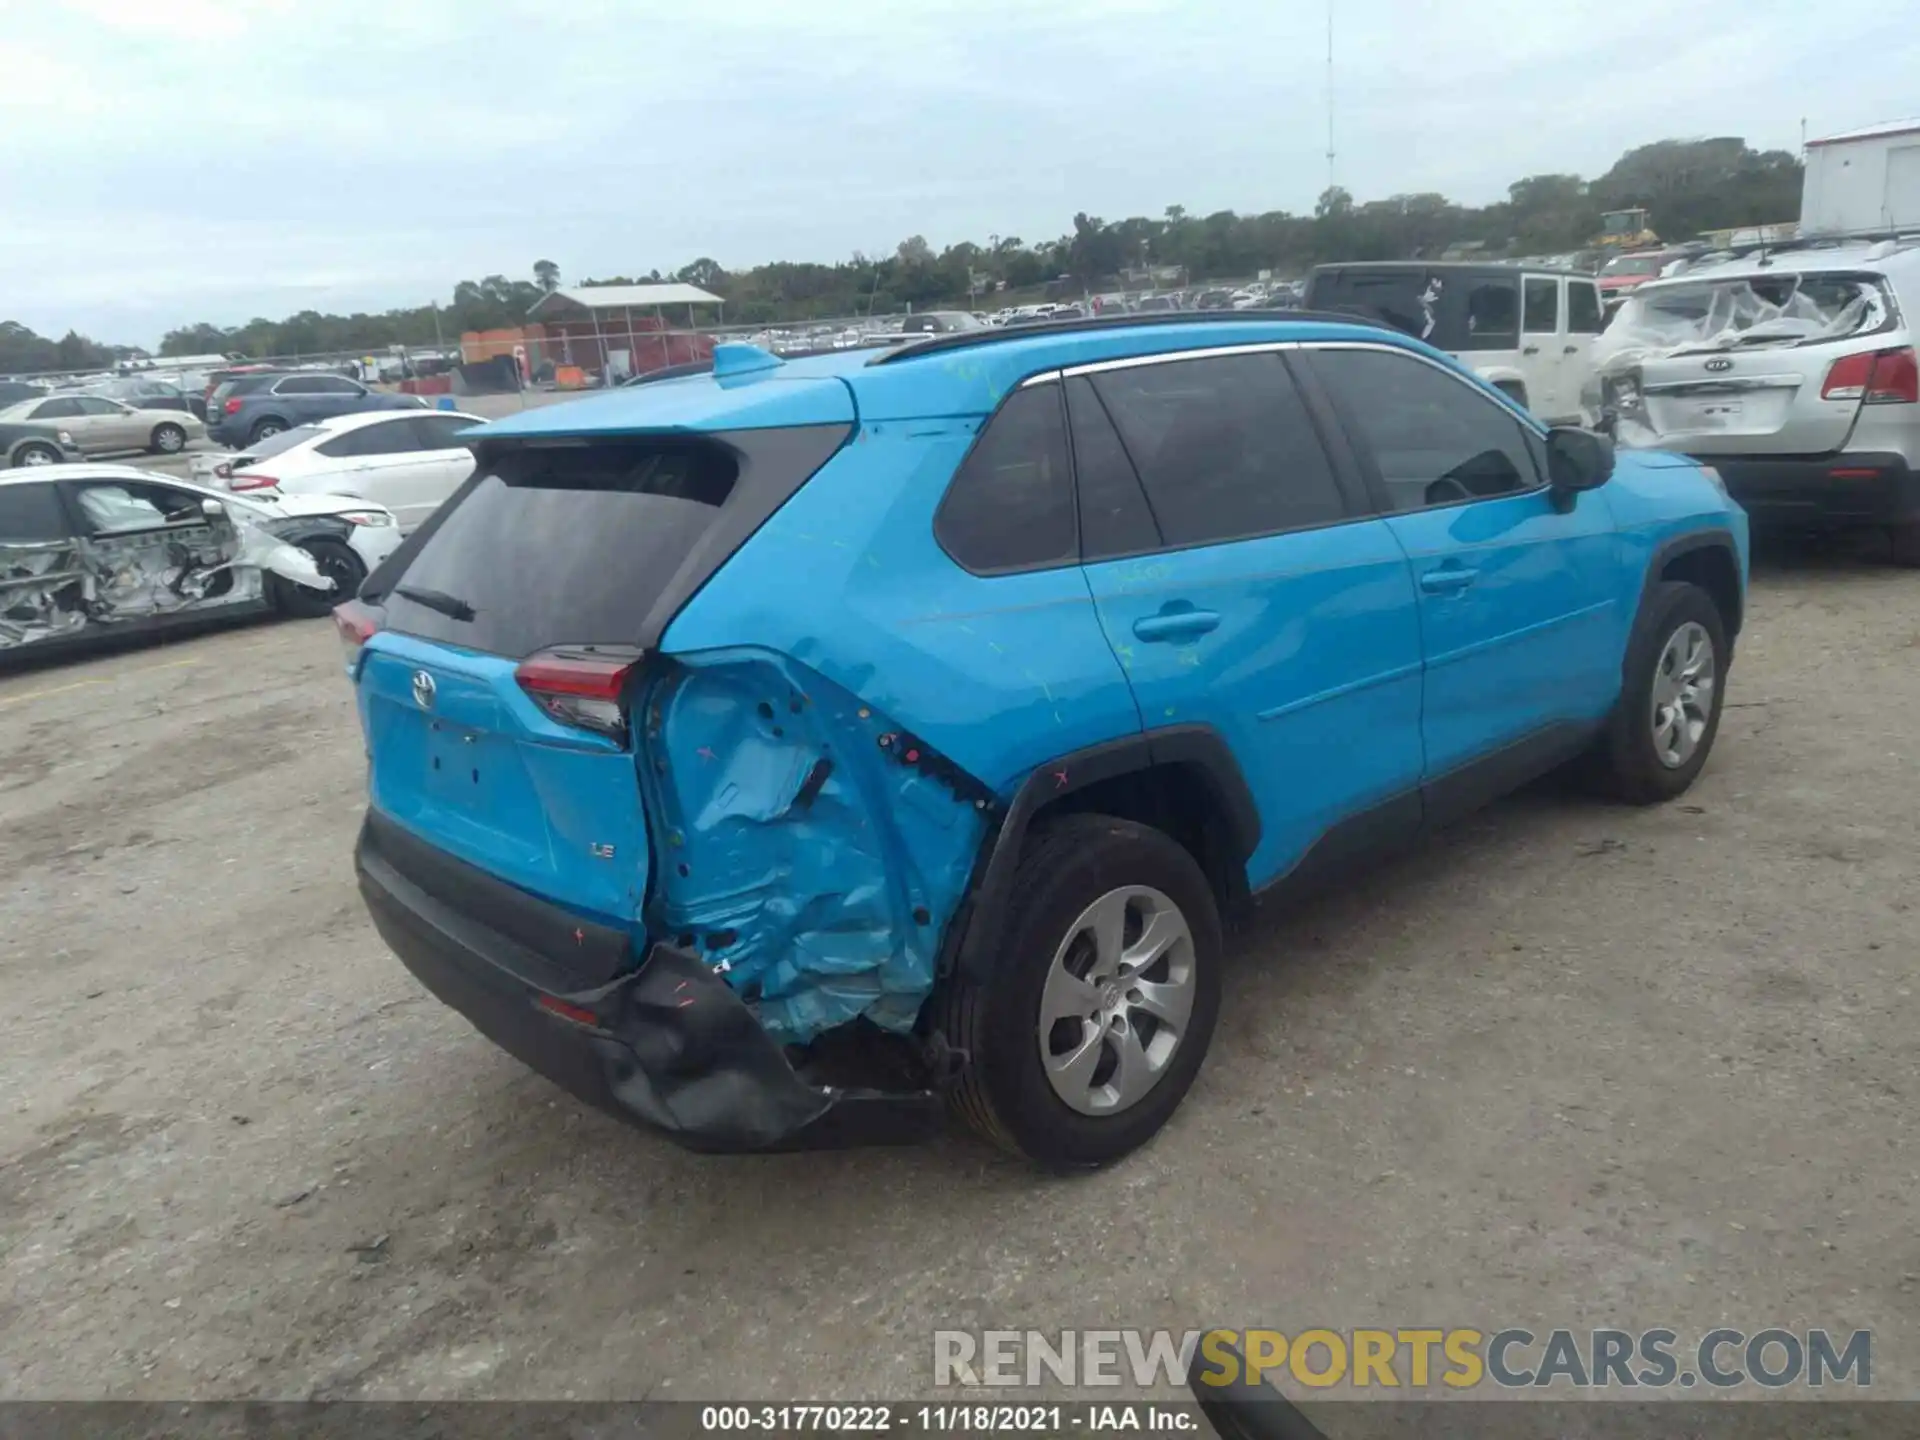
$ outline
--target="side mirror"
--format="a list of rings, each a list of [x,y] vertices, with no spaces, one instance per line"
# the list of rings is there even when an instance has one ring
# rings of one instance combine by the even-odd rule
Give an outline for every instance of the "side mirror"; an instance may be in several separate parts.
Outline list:
[[[207,497],[202,499],[200,508],[204,516],[215,517],[225,516],[226,512],[224,504],[216,498]]]
[[[1579,492],[1595,489],[1605,483],[1613,472],[1615,460],[1613,441],[1609,437],[1576,427],[1563,426],[1550,429],[1546,442],[1549,484],[1556,497],[1566,504]]]

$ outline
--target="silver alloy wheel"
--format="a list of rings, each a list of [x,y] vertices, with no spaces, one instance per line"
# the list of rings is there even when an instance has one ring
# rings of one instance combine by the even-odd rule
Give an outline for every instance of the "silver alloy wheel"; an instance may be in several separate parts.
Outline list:
[[[1712,717],[1717,662],[1711,637],[1699,622],[1685,622],[1674,631],[1660,653],[1652,683],[1651,720],[1654,750],[1662,765],[1672,770],[1684,766],[1694,755]]]
[[[57,456],[51,451],[38,445],[27,448],[21,455],[21,465],[26,466],[42,466],[54,464]]]
[[[171,454],[177,453],[183,449],[186,443],[184,430],[177,426],[164,424],[158,428],[155,440],[156,446],[162,453]]]
[[[1185,1036],[1195,996],[1195,960],[1192,930],[1178,906],[1163,892],[1143,885],[1112,889],[1089,905],[1069,928],[1051,961],[1041,1000],[1037,1036],[1043,1067],[1056,1094],[1077,1113],[1099,1116],[1116,1114],[1136,1104],[1162,1079]]]

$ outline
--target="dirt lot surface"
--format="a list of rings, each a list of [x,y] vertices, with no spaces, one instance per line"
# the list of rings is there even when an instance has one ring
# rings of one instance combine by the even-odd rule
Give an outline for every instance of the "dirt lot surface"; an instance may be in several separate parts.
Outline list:
[[[1629,812],[1542,790],[1510,801],[1356,886],[1257,924],[1238,941],[1214,1055],[1184,1109],[1157,1143],[1109,1172],[1071,1182],[1043,1179],[963,1138],[913,1150],[749,1159],[699,1159],[584,1109],[483,1041],[400,969],[364,919],[349,865],[364,783],[360,742],[328,625],[269,624],[0,679],[0,1397],[900,1397],[929,1391],[935,1326],[1458,1325],[1873,1328],[1876,1392],[1920,1392],[1920,1279],[1915,860],[1920,851],[1920,574],[1805,556],[1761,569],[1714,760],[1683,803]]]

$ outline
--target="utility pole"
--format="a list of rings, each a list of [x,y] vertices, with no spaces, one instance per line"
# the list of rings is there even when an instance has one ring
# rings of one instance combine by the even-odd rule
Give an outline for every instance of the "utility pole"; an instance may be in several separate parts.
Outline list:
[[[1336,183],[1334,115],[1334,15],[1333,0],[1328,0],[1327,15],[1327,62],[1326,94],[1327,110],[1327,137],[1328,189],[1332,191]]]

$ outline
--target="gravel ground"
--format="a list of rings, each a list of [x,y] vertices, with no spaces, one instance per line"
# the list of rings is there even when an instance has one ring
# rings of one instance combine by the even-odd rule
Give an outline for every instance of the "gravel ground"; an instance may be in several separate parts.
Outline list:
[[[1873,1328],[1878,1395],[1920,1393],[1920,1245],[1912,1225],[1920,919],[1911,907],[1920,777],[1920,577],[1841,557],[1800,557],[1761,569],[1715,758],[1682,804],[1628,812],[1542,789],[1514,799],[1345,891],[1257,923],[1238,940],[1214,1056],[1180,1115],[1149,1149],[1091,1179],[1048,1181],[958,1136],[921,1149],[753,1159],[700,1159],[586,1110],[482,1040],[414,983],[374,936],[350,877],[364,760],[328,625],[270,623],[0,680],[0,1397],[896,1397],[929,1391],[934,1326],[1470,1325]]]

